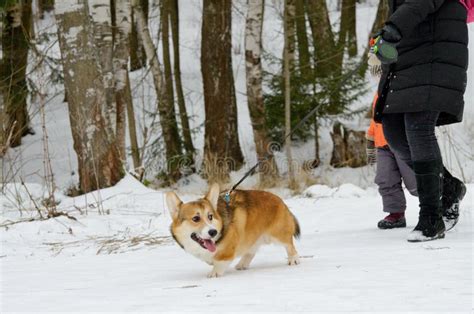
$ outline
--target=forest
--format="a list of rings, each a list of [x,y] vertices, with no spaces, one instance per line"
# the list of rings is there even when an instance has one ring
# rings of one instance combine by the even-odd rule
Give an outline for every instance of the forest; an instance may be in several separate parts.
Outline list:
[[[327,120],[335,121],[339,116],[367,115],[370,109],[354,109],[353,104],[368,92],[365,78],[368,43],[363,43],[364,53],[359,51],[356,32],[356,1],[342,0],[335,9],[340,11],[340,25],[334,26],[329,19],[329,10],[326,1],[251,1],[247,4],[236,1],[203,1],[202,6],[202,24],[200,32],[200,57],[193,61],[201,63],[203,107],[194,109],[205,113],[204,125],[192,128],[190,122],[194,117],[188,113],[196,104],[191,103],[181,76],[180,7],[190,4],[174,0],[152,1],[40,1],[6,1],[3,6],[2,40],[0,141],[2,157],[11,148],[21,146],[23,137],[43,131],[43,173],[54,190],[55,185],[48,147],[48,124],[32,128],[31,115],[44,115],[44,110],[59,97],[67,105],[77,169],[70,169],[78,174],[77,183],[70,187],[70,194],[79,194],[114,185],[129,171],[141,180],[167,186],[192,173],[197,173],[208,181],[229,182],[229,172],[238,171],[246,164],[239,139],[236,89],[233,75],[232,12],[245,16],[244,46],[240,48],[245,57],[245,90],[256,155],[253,161],[259,161],[260,183],[264,186],[274,185],[277,180],[289,180],[288,184],[295,186],[294,172],[315,169],[320,163],[318,132],[320,121]],[[281,53],[274,56],[263,49],[262,28],[267,10],[275,10],[279,16],[284,44]],[[365,165],[364,151],[350,146],[358,146],[337,138],[340,143],[331,163],[335,167]],[[292,162],[291,143],[316,138],[313,157],[301,163]],[[375,32],[383,22],[387,13],[387,1],[380,1],[371,31]],[[285,134],[315,107],[319,107],[313,116],[282,143]],[[152,99],[144,99],[132,91],[153,83]],[[273,156],[284,148],[288,166],[280,171]],[[2,178],[4,182],[18,178],[15,171],[3,165]],[[41,22],[47,18],[54,18],[57,32],[40,28]],[[196,133],[204,133],[203,148],[195,144]],[[130,76],[138,71],[147,71],[139,80],[131,82]],[[150,13],[159,15],[157,23],[149,24]],[[138,103],[149,102],[146,109],[140,109]],[[265,62],[270,68],[262,68]]]
[[[467,26],[469,58],[462,122],[435,128],[443,163],[462,188],[442,191],[437,172],[438,194],[430,194],[437,204],[454,195],[447,209],[457,208],[454,224],[433,242],[407,243],[407,237],[421,218],[416,179],[406,180],[400,169],[380,166],[379,151],[391,149],[387,143],[377,148],[368,130],[374,125],[373,102],[378,90],[380,69],[374,68],[373,38],[386,25],[392,0],[0,0],[0,312],[209,312],[414,313],[472,313],[472,266],[474,193],[474,23]],[[203,257],[220,251],[227,243],[209,233],[225,207],[229,212],[242,204],[251,204],[247,212],[260,219],[260,227],[235,233],[254,235],[272,225],[267,218],[290,221],[293,231],[274,224],[294,240],[293,255],[277,241],[260,236],[255,244],[271,242],[232,266],[207,278],[214,270]],[[220,207],[217,212],[187,217],[189,225],[206,226],[199,232],[185,229],[183,238],[196,247],[188,252],[177,238],[173,226],[186,220],[175,208],[210,201],[210,194]],[[437,72],[442,84],[462,83],[465,76]],[[455,10],[458,15],[465,14],[457,0],[433,0]],[[404,225],[381,231],[393,213]],[[404,78],[409,84],[423,82],[416,71]],[[412,6],[429,0],[395,0]],[[221,220],[228,225],[235,223],[233,212]],[[454,51],[442,51],[439,58],[452,58]],[[392,198],[393,212],[386,209],[386,197]],[[446,30],[423,23],[427,31]],[[236,198],[239,193],[264,197]],[[455,95],[459,106],[463,98],[459,89]],[[393,152],[391,162],[400,165]],[[394,178],[379,173],[395,172]],[[420,92],[412,100],[424,99]]]

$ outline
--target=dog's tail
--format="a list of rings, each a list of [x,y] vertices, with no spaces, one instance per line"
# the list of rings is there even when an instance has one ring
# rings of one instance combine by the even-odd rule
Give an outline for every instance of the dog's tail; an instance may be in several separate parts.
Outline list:
[[[293,235],[295,239],[299,239],[301,235],[301,232],[299,223],[296,217],[292,214],[291,214],[293,218],[295,227],[295,230]]]

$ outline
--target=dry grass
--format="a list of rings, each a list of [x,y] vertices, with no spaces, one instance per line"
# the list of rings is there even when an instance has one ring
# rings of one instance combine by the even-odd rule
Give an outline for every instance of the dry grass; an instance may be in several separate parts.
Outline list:
[[[96,254],[115,254],[138,250],[146,248],[151,248],[162,245],[168,245],[173,243],[171,236],[156,236],[151,233],[147,234],[135,235],[134,236],[117,234],[112,236],[91,236],[81,240],[65,242],[45,242],[43,244],[49,247],[53,252],[55,256],[60,254],[63,251],[69,249],[77,249],[86,250],[92,248],[96,250]]]

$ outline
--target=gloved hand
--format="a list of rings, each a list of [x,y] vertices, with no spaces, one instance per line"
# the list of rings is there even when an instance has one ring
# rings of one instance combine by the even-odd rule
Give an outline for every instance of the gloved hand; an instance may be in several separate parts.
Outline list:
[[[368,165],[372,165],[376,164],[376,150],[374,141],[370,140],[367,140],[366,145],[367,163]]]
[[[383,28],[372,37],[370,45],[371,45],[370,51],[376,55],[382,63],[387,64],[395,63],[398,59],[398,52],[396,47],[402,38],[401,34],[396,27],[391,24],[386,24]]]
[[[378,58],[373,52],[369,52],[368,55],[368,61],[367,59],[368,65],[368,70],[369,72],[373,77],[380,78],[380,77],[382,73],[382,66],[381,62]]]

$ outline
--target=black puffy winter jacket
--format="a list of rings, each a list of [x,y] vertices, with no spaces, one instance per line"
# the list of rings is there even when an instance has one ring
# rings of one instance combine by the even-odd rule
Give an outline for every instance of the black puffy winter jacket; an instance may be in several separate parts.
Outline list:
[[[377,104],[374,117],[376,121],[381,122],[383,114],[426,111],[441,111],[438,126],[462,121],[464,103],[463,96],[466,88],[467,80],[468,54],[468,31],[466,21],[468,11],[456,0],[389,0],[390,14],[387,24],[392,24],[401,32],[402,39],[397,47],[399,54],[398,62],[389,66],[384,66],[382,77],[379,86],[379,100]]]

